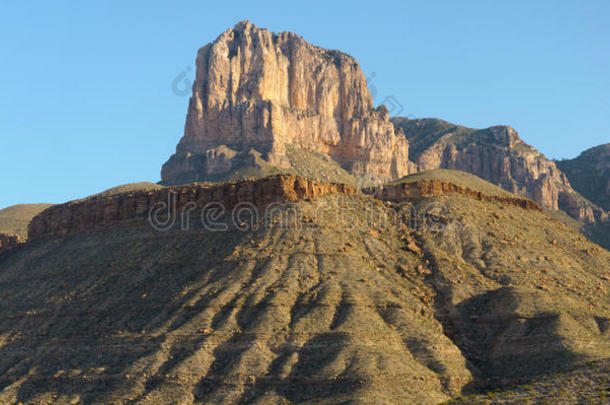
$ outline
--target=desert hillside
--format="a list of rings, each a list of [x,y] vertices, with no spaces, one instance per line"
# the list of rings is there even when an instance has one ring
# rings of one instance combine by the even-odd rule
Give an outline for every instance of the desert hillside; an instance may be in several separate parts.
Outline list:
[[[222,185],[175,187],[182,205],[217,198],[228,207],[247,201],[262,209],[265,203],[291,203],[254,222],[235,224],[226,216],[227,231],[209,230],[193,221],[192,227],[155,230],[148,221],[146,211],[130,210],[144,195],[164,201],[165,190],[95,197],[56,207],[33,221],[30,242],[17,249],[0,253],[0,293],[3,298],[0,402],[61,403],[80,401],[87,403],[334,403],[348,401],[387,403],[436,403],[472,393],[506,387],[610,357],[609,339],[610,305],[607,294],[610,254],[537,209],[525,209],[509,201],[498,203],[478,199],[446,185],[435,196],[387,202],[351,189],[288,176]],[[125,207],[101,223],[88,224],[97,207]],[[64,228],[43,227],[53,215],[70,215]]]

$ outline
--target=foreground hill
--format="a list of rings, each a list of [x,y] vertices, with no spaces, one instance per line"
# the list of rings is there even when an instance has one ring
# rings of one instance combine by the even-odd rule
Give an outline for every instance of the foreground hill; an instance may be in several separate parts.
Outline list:
[[[438,403],[455,397],[512,385],[610,357],[610,303],[608,298],[610,254],[524,200],[462,191],[466,188],[432,178],[386,186],[430,190],[426,195],[384,202],[348,187],[284,175],[253,181],[216,185],[194,185],[91,198],[51,208],[33,220],[30,229],[32,240],[17,250],[0,253],[0,389],[0,403],[122,403],[145,404],[174,403]],[[154,229],[148,221],[148,211],[175,194],[175,214],[195,205],[186,227],[179,214],[173,227]],[[227,228],[198,223],[199,209],[214,201],[225,204]],[[248,201],[262,213],[269,204],[286,203],[250,222],[247,215],[231,221],[231,209]],[[440,187],[427,188],[431,180]]]
[[[536,379],[529,383],[501,390],[494,390],[484,394],[474,395],[449,401],[448,404],[512,404],[516,405],[525,404],[544,403],[561,405],[574,404],[606,404],[610,395],[609,391],[610,359],[606,359],[602,361],[590,362],[584,366],[566,372],[556,373],[542,378]]]

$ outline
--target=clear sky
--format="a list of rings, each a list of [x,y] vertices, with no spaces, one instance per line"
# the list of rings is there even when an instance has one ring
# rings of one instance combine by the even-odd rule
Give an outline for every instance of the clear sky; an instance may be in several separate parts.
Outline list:
[[[610,115],[610,1],[442,1],[311,1],[304,2],[226,1],[42,1],[0,0],[0,39],[2,59],[0,66],[0,208],[17,203],[60,202],[89,195],[116,185],[138,181],[159,181],[161,165],[172,153],[183,132],[188,96],[172,90],[172,82],[182,72],[193,78],[196,50],[242,19],[274,31],[293,31],[315,45],[341,50],[355,56],[376,91],[375,104],[389,97],[404,116],[440,118],[474,128],[507,123],[517,130],[523,139],[551,158],[573,157],[586,148],[610,141],[607,122]]]

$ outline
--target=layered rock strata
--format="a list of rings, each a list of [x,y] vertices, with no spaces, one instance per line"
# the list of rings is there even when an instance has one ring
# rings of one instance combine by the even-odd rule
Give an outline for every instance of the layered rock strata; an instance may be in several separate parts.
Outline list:
[[[532,200],[514,197],[491,196],[479,191],[473,190],[463,186],[431,179],[430,181],[406,182],[375,187],[362,190],[367,194],[373,195],[377,198],[397,202],[419,200],[423,198],[429,198],[452,194],[464,195],[477,200],[481,201],[518,206],[525,209],[541,211],[540,206]]]
[[[210,202],[220,203],[227,211],[242,203],[250,203],[264,212],[270,204],[296,201],[315,197],[330,193],[354,194],[357,190],[344,184],[331,184],[312,179],[287,175],[278,175],[256,180],[246,180],[234,183],[216,184],[198,184],[170,187],[159,190],[125,193],[104,197],[100,196],[53,206],[32,219],[28,231],[30,240],[68,235],[76,232],[101,226],[109,226],[136,218],[144,218],[164,210],[166,214],[177,216],[184,212],[202,208]]]
[[[442,168],[459,170],[474,174],[511,192],[537,201],[542,207],[552,210],[562,209],[572,216],[585,222],[593,222],[607,219],[606,212],[578,195],[574,190],[565,174],[551,161],[534,148],[521,140],[515,130],[508,126],[496,126],[480,130],[454,125],[438,119],[420,119],[394,118],[393,123],[404,132],[411,143],[411,151],[410,158],[423,170]]]
[[[33,219],[29,227],[30,240],[52,237],[59,237],[98,227],[115,225],[139,218],[148,218],[159,210],[164,210],[162,214],[169,213],[179,218],[181,212],[201,209],[209,203],[220,203],[228,211],[242,203],[252,204],[262,212],[274,203],[283,203],[313,198],[330,193],[355,194],[359,191],[348,185],[322,182],[317,180],[289,175],[278,175],[261,179],[222,184],[198,184],[169,187],[159,190],[140,191],[132,193],[123,193],[104,197],[98,196],[54,206],[44,211]],[[364,189],[365,193],[380,199],[394,201],[411,201],[451,194],[460,194],[482,201],[512,205],[526,209],[541,210],[538,204],[531,200],[511,197],[493,196],[456,184],[433,180],[410,183],[400,183]]]
[[[363,72],[354,58],[335,50],[328,50],[311,45],[295,34],[288,32],[276,34],[242,21],[199,50],[196,61],[196,75],[188,108],[184,135],[177,147],[176,152],[162,167],[162,181],[166,184],[175,184],[228,171],[240,163],[231,161],[240,153],[255,149],[271,164],[278,167],[287,167],[286,143],[307,150],[327,154],[353,174],[372,173],[388,178],[397,178],[415,171],[415,167],[408,159],[408,142],[389,120],[388,110],[383,106],[375,109]]]

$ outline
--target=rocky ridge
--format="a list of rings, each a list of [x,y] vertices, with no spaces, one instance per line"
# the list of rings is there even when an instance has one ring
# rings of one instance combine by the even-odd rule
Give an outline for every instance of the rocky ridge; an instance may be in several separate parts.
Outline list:
[[[328,50],[311,45],[295,34],[288,32],[276,34],[257,27],[247,21],[242,21],[199,50],[196,61],[196,75],[189,104],[184,133],[173,156],[162,167],[162,181],[165,185],[204,180],[210,176],[228,172],[244,165],[250,165],[259,153],[267,163],[280,168],[287,168],[291,165],[286,157],[286,145],[326,154],[353,174],[374,174],[390,179],[401,177],[415,171],[415,166],[408,160],[408,142],[389,120],[388,110],[383,106],[375,109],[364,75],[355,59],[339,51]]]
[[[521,195],[539,202],[543,207],[552,210],[562,209],[576,219],[589,223],[604,221],[608,218],[607,212],[583,198],[575,192],[566,176],[556,165],[531,146],[522,141],[515,130],[508,126],[496,126],[480,130],[454,125],[438,119],[410,119],[397,117],[392,119],[393,124],[403,130],[411,144],[410,158],[423,170],[442,168],[459,170],[474,174],[513,193]]]
[[[271,204],[291,202],[309,199],[331,193],[338,193],[348,195],[359,193],[356,188],[343,184],[327,183],[314,179],[288,175],[278,175],[259,179],[238,181],[233,183],[217,184],[212,183],[175,186],[154,190],[146,190],[106,195],[102,194],[53,206],[34,217],[29,226],[29,240],[33,241],[44,238],[61,237],[81,231],[102,227],[114,226],[139,218],[151,218],[151,215],[167,215],[168,210],[177,218],[185,209],[194,210],[201,210],[209,203],[220,203],[226,210],[230,210],[239,204],[251,204],[264,213]],[[511,205],[531,210],[541,210],[539,206],[533,201],[515,196],[502,196],[490,195],[461,185],[439,180],[404,182],[363,189],[363,192],[381,200],[398,201],[416,201],[427,198],[453,194],[458,194],[481,201]]]
[[[261,179],[240,181],[235,183],[215,184],[197,184],[109,195],[100,195],[51,207],[33,218],[29,226],[29,236],[32,241],[49,237],[59,237],[83,230],[114,225],[137,218],[145,218],[158,212],[163,215],[178,215],[186,208],[201,209],[210,202],[220,203],[227,210],[234,208],[239,203],[249,203],[264,211],[270,204],[289,202],[311,198],[330,193],[355,194],[357,190],[347,185],[325,183],[318,180],[288,175],[278,175]]]
[[[364,193],[373,195],[377,198],[394,202],[413,201],[417,201],[422,199],[454,194],[463,195],[481,201],[491,202],[497,204],[505,204],[517,206],[524,209],[542,211],[539,205],[535,201],[517,197],[494,196],[486,195],[485,193],[462,186],[437,180],[428,180],[430,181],[407,182],[402,182],[395,184],[391,184],[365,189]]]

